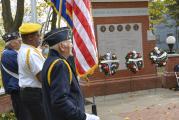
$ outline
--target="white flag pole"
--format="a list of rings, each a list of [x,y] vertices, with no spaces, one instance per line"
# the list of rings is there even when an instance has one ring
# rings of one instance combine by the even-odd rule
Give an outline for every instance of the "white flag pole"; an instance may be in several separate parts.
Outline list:
[[[37,15],[36,4],[36,0],[31,0],[31,22],[37,23]]]

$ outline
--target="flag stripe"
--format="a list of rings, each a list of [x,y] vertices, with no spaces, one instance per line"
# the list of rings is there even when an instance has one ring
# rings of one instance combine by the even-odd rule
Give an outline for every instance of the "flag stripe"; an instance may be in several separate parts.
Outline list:
[[[87,25],[87,22],[90,27],[90,30],[94,38],[95,39],[92,39],[93,42],[96,48],[96,43],[95,38],[94,29],[93,25],[91,21],[92,21],[92,17],[91,17],[90,13],[84,4],[83,1],[81,1],[77,4],[78,3],[74,3],[74,8],[78,8],[79,9],[77,13],[79,12],[83,15],[83,19],[84,18]],[[79,7],[75,7],[75,5],[77,6]],[[75,9],[74,10],[75,12]]]
[[[75,61],[78,73],[83,74],[85,74],[86,70],[85,72],[81,66],[81,63],[79,63],[78,59],[75,59]]]
[[[78,32],[81,37],[83,40],[86,46],[90,52],[92,57],[93,57],[94,61],[96,60],[96,54],[95,50],[96,50],[91,42],[91,41],[87,34],[85,30],[78,19],[74,13],[73,18],[73,22],[77,24],[74,24],[74,28],[78,31],[80,32]]]
[[[93,22],[90,9],[88,7],[87,9],[84,3],[85,1],[87,3],[87,1],[89,5],[89,1],[84,0],[83,2],[80,3],[82,4],[75,4],[79,7],[77,8],[80,8],[82,12],[83,12],[85,17],[86,17],[86,21],[87,20],[89,25],[90,25],[92,33],[93,33],[93,36],[95,36],[94,31]]]
[[[74,12],[78,18],[79,19],[81,19],[81,23],[85,29],[90,39],[93,44],[93,46],[96,46],[95,41],[95,39],[90,26],[89,25],[87,19],[84,15],[76,4],[74,4],[74,9],[75,7]]]
[[[82,68],[86,71],[91,68],[89,66],[85,59],[87,58],[84,58],[81,52],[76,44],[76,39],[73,44],[74,46],[74,50],[76,54],[75,58],[79,60],[77,61],[80,61],[82,65]],[[75,38],[74,37],[74,39],[75,39]]]
[[[81,74],[85,74],[85,71],[81,66],[77,58],[78,57],[75,57],[75,63],[77,70],[77,72]],[[73,48],[73,55],[76,56],[76,54],[75,50]]]
[[[95,63],[95,62],[92,58],[91,60],[92,57],[88,49],[84,43],[84,42],[80,36],[79,35],[75,28],[73,29],[74,35],[74,37],[79,39],[75,41],[77,45],[78,46],[80,47],[77,47],[81,50],[79,51],[83,51],[82,54],[85,59],[86,57],[86,60],[89,66],[92,67]]]
[[[90,10],[90,6],[89,1],[85,0],[83,2],[87,9]]]
[[[72,8],[73,10],[72,6],[73,8],[72,4],[72,0],[66,0],[66,9],[67,13],[70,17],[72,20]]]
[[[71,0],[66,0],[66,2],[72,6],[73,6],[73,1]]]
[[[81,74],[85,74],[85,70],[81,67],[81,65],[78,60],[77,57],[73,58],[75,59],[75,63],[77,70],[77,72]],[[76,52],[75,52],[73,48],[73,55],[76,56]]]
[[[67,13],[70,17],[72,20],[72,6],[70,4],[66,3],[66,7]]]

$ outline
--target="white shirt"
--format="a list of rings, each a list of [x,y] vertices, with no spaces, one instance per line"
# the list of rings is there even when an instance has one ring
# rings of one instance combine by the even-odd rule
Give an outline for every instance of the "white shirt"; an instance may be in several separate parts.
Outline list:
[[[42,86],[40,82],[36,77],[36,76],[42,69],[43,65],[45,61],[45,59],[42,55],[40,51],[36,48],[30,45],[24,44],[22,44],[19,50],[18,55],[19,74],[19,85],[21,88],[30,87],[37,88],[41,88]]]

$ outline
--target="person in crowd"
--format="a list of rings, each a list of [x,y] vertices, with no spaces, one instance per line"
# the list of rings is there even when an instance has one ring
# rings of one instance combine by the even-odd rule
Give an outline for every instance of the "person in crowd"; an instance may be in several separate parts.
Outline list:
[[[44,40],[49,46],[50,47],[49,54],[44,64],[42,71],[42,86],[44,105],[46,116],[48,120],[99,120],[99,117],[94,115],[85,113],[84,103],[84,99],[81,92],[79,83],[78,82],[77,77],[72,69],[70,65],[67,61],[67,58],[70,56],[72,48],[71,34],[71,30],[70,29],[66,27],[61,27],[63,28],[56,29],[51,31],[44,36]]]
[[[2,36],[2,37],[5,42],[5,48],[3,52],[2,51],[1,64],[1,71],[3,84],[5,91],[5,93],[10,95],[14,112],[17,119],[18,120],[28,120],[26,117],[25,109],[22,103],[21,102],[20,93],[20,89],[18,84],[19,80],[18,70],[17,55],[18,54],[17,52],[19,49],[21,44],[21,40],[18,32],[9,32]]]
[[[31,117],[31,120],[45,120],[45,116],[42,101],[43,103],[42,96],[41,72],[45,59],[40,51],[39,52],[38,45],[39,47],[41,41],[40,38],[40,34],[39,32],[41,28],[41,25],[36,23],[25,23],[20,26],[19,31],[21,35],[22,39],[22,43],[23,42],[19,50],[18,56],[19,72],[19,79],[20,93],[22,100],[22,101],[27,109]]]
[[[42,52],[42,55],[46,58],[47,58],[49,51],[49,46],[46,44],[42,44],[41,48]]]

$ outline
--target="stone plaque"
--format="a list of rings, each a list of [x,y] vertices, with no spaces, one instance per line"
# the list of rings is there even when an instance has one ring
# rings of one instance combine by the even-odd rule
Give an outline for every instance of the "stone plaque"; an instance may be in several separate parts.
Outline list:
[[[92,13],[93,17],[112,17],[119,16],[117,17],[122,16],[144,16],[148,15],[148,8],[107,8],[103,9],[101,8],[99,9],[92,9]]]
[[[133,50],[134,50],[141,53],[142,57],[143,56],[142,37],[142,27],[141,23],[128,23],[124,24],[99,24],[97,25],[97,29],[98,45],[99,55],[103,55],[108,52],[110,52],[115,53],[120,61],[120,65],[119,68],[120,70],[124,70],[126,69],[125,62],[125,57],[127,54],[129,52]],[[104,30],[102,30],[102,28],[107,28]]]

